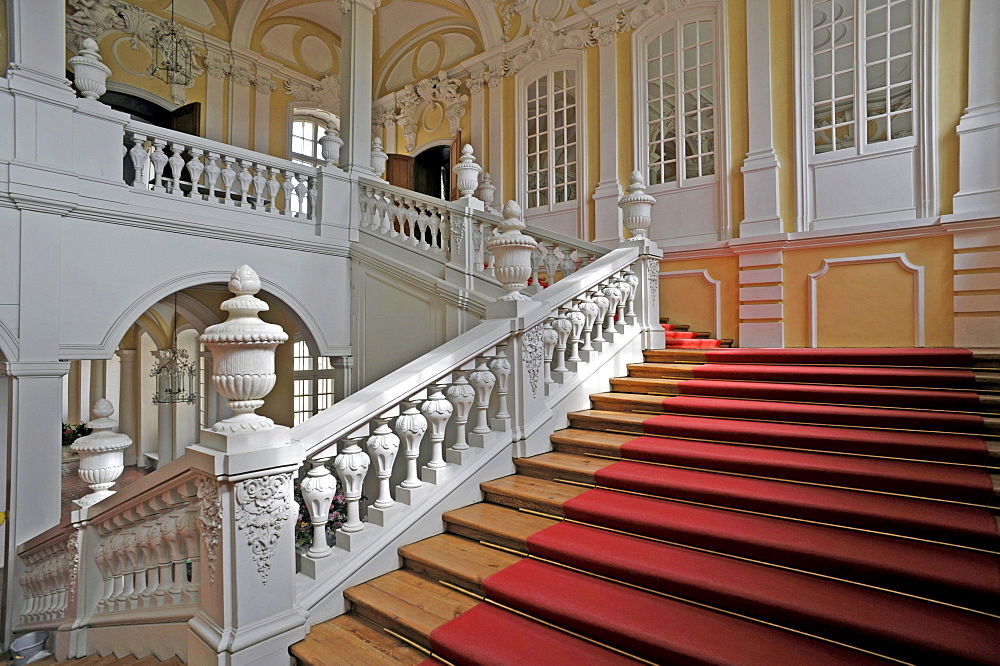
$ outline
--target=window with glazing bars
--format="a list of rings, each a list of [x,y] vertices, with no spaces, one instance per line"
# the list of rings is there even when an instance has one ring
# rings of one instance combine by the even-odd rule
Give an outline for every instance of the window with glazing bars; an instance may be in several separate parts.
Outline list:
[[[647,42],[645,52],[647,85],[646,116],[648,135],[648,181],[650,186],[715,175],[715,148],[714,117],[715,101],[714,28],[712,19],[704,19],[683,23],[660,34]]]
[[[861,145],[880,143],[913,135],[913,108],[914,0],[812,0],[813,147],[816,154],[856,149]]]
[[[527,207],[532,208],[577,200],[578,146],[577,101],[576,71],[571,70],[559,70],[540,77],[527,85],[526,141]]]
[[[321,411],[333,405],[334,401],[334,370],[329,358],[313,354],[306,341],[296,336],[293,352],[294,357],[293,370],[293,400],[294,426],[299,424]]]

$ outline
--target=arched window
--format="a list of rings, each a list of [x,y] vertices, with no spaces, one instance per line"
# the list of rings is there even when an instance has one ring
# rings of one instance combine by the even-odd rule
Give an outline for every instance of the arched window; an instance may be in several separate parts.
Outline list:
[[[339,119],[333,114],[318,108],[300,108],[295,110],[289,129],[289,158],[292,162],[317,166],[324,163],[319,140],[324,134],[327,127],[339,128]]]
[[[296,334],[294,340],[293,393],[293,425],[297,425],[330,406],[334,403],[334,369],[328,357],[316,355],[301,334]]]

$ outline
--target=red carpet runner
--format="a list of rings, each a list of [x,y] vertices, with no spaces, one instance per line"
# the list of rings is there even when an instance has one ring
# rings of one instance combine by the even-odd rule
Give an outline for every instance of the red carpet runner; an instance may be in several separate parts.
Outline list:
[[[431,632],[433,652],[454,664],[600,664],[637,663],[627,657],[548,626],[552,625],[655,664],[889,664],[884,658],[922,664],[1000,664],[1000,531],[998,527],[987,440],[998,436],[981,414],[969,352],[962,350],[734,350],[705,351],[708,363],[693,368],[698,379],[678,382],[679,396],[662,399],[663,414],[643,420],[644,434],[620,444],[620,460],[593,471],[595,488],[561,503],[565,521],[532,534],[526,544],[531,557],[487,577],[481,584],[487,601]]]

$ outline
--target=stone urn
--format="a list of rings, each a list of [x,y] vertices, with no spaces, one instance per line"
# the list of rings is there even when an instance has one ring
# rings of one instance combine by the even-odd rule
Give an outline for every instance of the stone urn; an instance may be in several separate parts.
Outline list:
[[[255,271],[246,264],[235,270],[229,282],[229,290],[235,295],[221,304],[221,309],[230,312],[227,321],[208,327],[200,340],[212,354],[213,360],[212,380],[217,392],[228,400],[234,415],[213,425],[211,431],[224,434],[237,434],[272,429],[275,423],[269,418],[256,414],[255,410],[264,404],[263,398],[272,390],[276,382],[275,367],[275,348],[289,337],[280,326],[263,322],[257,314],[270,308],[267,304],[254,296],[261,289],[261,282]]]
[[[92,410],[93,420],[86,424],[92,430],[91,434],[78,439],[69,447],[79,455],[79,466],[78,473],[82,481],[94,491],[74,502],[82,508],[90,506],[116,493],[111,488],[124,470],[123,451],[132,445],[132,439],[127,435],[113,432],[113,428],[118,425],[118,421],[110,418],[114,411],[112,404],[107,399],[101,398],[95,404]]]
[[[641,241],[646,239],[651,222],[651,208],[656,203],[653,197],[645,193],[646,188],[641,173],[637,170],[633,170],[630,176],[630,184],[627,189],[628,193],[620,199],[618,204],[622,211],[624,225],[631,235],[631,240]]]
[[[472,196],[479,185],[479,175],[482,171],[482,167],[476,163],[476,159],[473,153],[473,147],[469,144],[465,144],[458,162],[453,169],[454,172],[457,176],[457,186],[461,197],[463,198]]]
[[[92,38],[87,38],[82,41],[78,54],[68,60],[69,66],[74,70],[74,85],[83,97],[96,100],[106,92],[106,82],[111,73],[110,69],[102,63],[102,58],[98,51],[98,43]]]
[[[372,142],[371,155],[371,167],[376,177],[381,179],[386,167],[388,156],[384,151],[382,141],[379,137],[375,137]]]
[[[525,224],[521,217],[521,208],[515,201],[511,200],[504,207],[502,212],[503,220],[499,225],[499,234],[496,230],[487,243],[487,247],[494,256],[494,274],[508,293],[498,298],[497,301],[508,301],[531,300],[519,292],[526,288],[528,279],[532,273],[531,254],[538,246],[534,239],[522,233]]]
[[[479,189],[479,198],[483,201],[487,211],[492,211],[496,188],[489,173],[488,172],[483,174],[483,181]]]
[[[341,149],[344,143],[340,136],[338,131],[332,127],[327,127],[323,135],[318,141],[321,147],[322,156],[325,161],[327,166],[337,166],[339,162]]]

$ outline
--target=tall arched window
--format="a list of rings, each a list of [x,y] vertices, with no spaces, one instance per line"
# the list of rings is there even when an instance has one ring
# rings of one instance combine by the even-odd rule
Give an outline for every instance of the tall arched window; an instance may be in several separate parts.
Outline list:
[[[312,416],[334,404],[334,369],[328,356],[319,356],[312,350],[309,344],[299,333],[294,337],[293,398],[294,425],[298,425]]]

